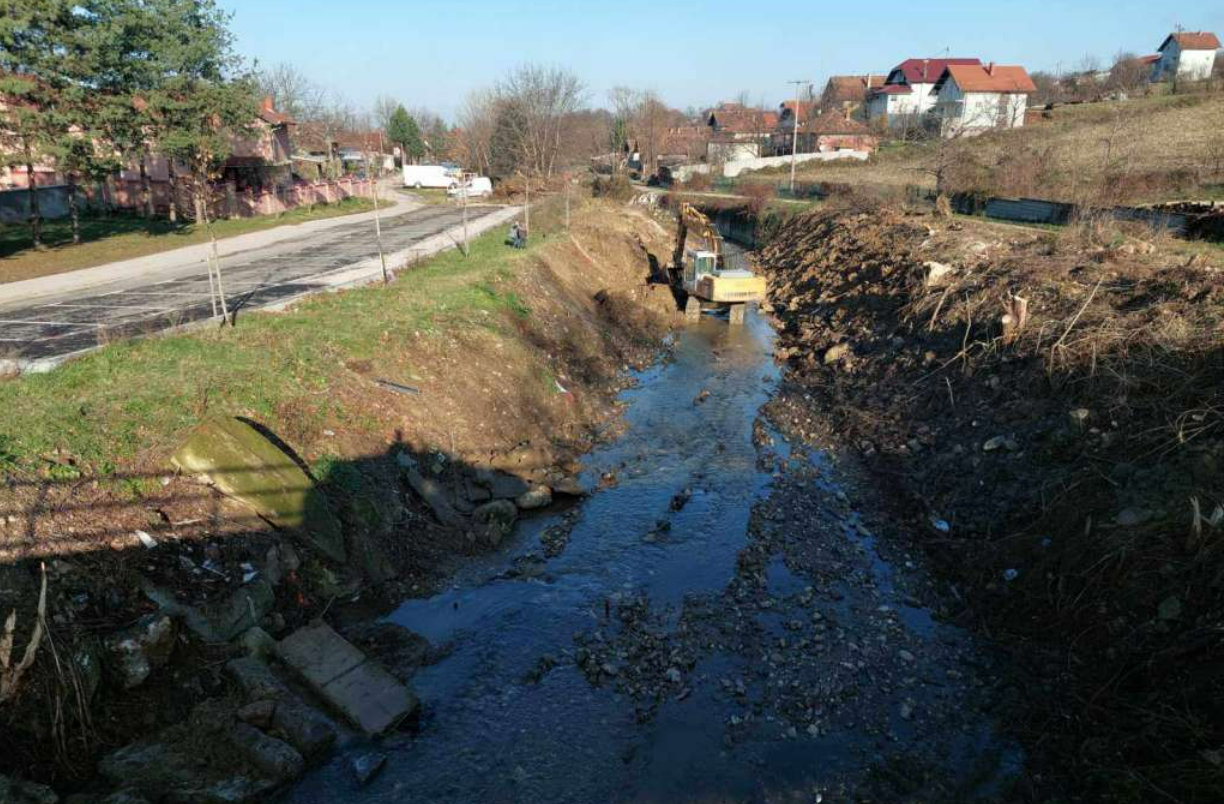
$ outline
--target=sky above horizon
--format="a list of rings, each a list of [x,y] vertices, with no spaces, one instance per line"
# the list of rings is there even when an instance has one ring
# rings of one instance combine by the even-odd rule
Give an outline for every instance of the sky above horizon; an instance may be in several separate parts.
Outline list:
[[[608,92],[614,85],[656,90],[674,108],[703,107],[747,92],[752,101],[774,106],[791,93],[788,80],[811,80],[819,89],[830,74],[883,73],[905,58],[950,55],[1025,66],[1030,72],[1075,69],[1091,54],[1106,67],[1117,52],[1152,53],[1172,29],[1213,30],[1224,36],[1224,1],[1206,0],[1159,4],[1134,0],[1077,0],[1073,2],[934,0],[889,11],[883,3],[821,10],[822,3],[776,0],[772,3],[625,0],[598,6],[554,1],[527,3],[431,0],[352,0],[344,4],[314,0],[218,0],[231,13],[237,52],[264,67],[289,62],[317,83],[343,94],[357,109],[368,109],[378,96],[391,95],[410,107],[425,107],[451,120],[468,92],[492,85],[515,66],[528,62],[566,67],[585,82],[589,106],[606,106]]]

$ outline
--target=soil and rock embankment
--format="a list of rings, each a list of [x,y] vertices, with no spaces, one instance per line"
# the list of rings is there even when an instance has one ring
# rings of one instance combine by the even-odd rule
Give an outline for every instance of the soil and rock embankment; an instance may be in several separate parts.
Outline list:
[[[46,564],[46,630],[16,697],[2,704],[5,795],[37,801],[80,791],[90,803],[117,789],[126,801],[159,800],[177,790],[201,800],[261,800],[335,745],[363,731],[346,712],[324,706],[333,668],[267,675],[264,660],[323,612],[355,649],[353,668],[363,650],[381,658],[395,679],[373,672],[399,713],[411,716],[416,702],[396,687],[430,656],[428,648],[403,629],[364,624],[396,600],[429,593],[463,557],[492,550],[521,513],[585,491],[577,481],[580,456],[611,432],[627,368],[652,362],[673,319],[675,305],[667,288],[647,285],[652,255],[667,252],[666,232],[642,215],[596,204],[576,213],[568,232],[540,212],[535,247],[524,253],[505,250],[504,267],[469,280],[430,275],[425,283],[472,283],[432,309],[407,311],[383,332],[377,356],[345,350],[346,311],[342,302],[334,319],[311,321],[334,329],[334,368],[320,384],[312,380],[271,409],[224,407],[224,390],[204,389],[198,410],[184,412],[182,432],[136,432],[148,446],[120,466],[98,467],[74,457],[71,432],[38,471],[5,463],[0,611],[17,610],[16,658],[30,638]],[[276,492],[244,487],[245,462],[269,449],[281,449]],[[379,289],[356,290],[364,303],[377,304]],[[267,343],[267,355],[291,355],[280,343]],[[221,439],[232,446],[226,453],[209,449]],[[288,312],[284,337],[292,338],[292,311]],[[51,788],[14,781],[19,775]]]
[[[973,224],[885,209],[810,212],[785,224],[761,255],[779,328],[779,357],[788,363],[787,385],[770,406],[775,418],[790,431],[821,441],[833,440],[857,451],[882,488],[896,491],[885,499],[935,559],[966,622],[977,624],[1013,651],[1026,669],[1029,708],[1018,728],[1039,768],[1057,771],[1044,777],[1094,797],[1145,796],[1157,789],[1180,801],[1218,800],[1224,781],[1219,752],[1224,726],[1218,714],[1224,508],[1224,455],[1220,256],[1209,249],[1151,240],[1149,233],[1081,225],[1060,233]],[[1047,783],[1034,774],[1030,794],[1040,801]]]

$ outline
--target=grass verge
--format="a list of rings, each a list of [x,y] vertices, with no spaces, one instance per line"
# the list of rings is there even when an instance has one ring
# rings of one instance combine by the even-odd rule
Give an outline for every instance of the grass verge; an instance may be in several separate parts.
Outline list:
[[[293,400],[297,415],[334,416],[360,425],[361,411],[347,412],[327,393],[339,365],[349,361],[377,361],[406,342],[444,330],[498,327],[506,319],[498,313],[528,314],[521,300],[499,286],[536,247],[514,252],[503,245],[500,227],[473,241],[468,258],[453,250],[424,261],[389,284],[312,297],[297,305],[289,315],[250,315],[235,328],[148,338],[117,343],[65,365],[48,374],[22,376],[0,384],[0,409],[7,411],[0,429],[0,475],[49,471],[68,462],[103,476],[142,453],[167,451],[211,409],[247,410],[276,429],[284,405]]]
[[[173,223],[164,219],[146,220],[136,215],[120,214],[108,217],[88,216],[81,221],[82,243],[73,246],[71,224],[67,219],[44,222],[44,242],[48,247],[41,250],[34,250],[28,224],[0,225],[0,284],[68,272],[122,260],[144,256],[209,241],[206,227],[186,222]],[[348,198],[335,203],[296,208],[280,215],[220,220],[213,224],[218,239],[223,239],[277,227],[369,211],[373,209],[373,201],[362,198]]]

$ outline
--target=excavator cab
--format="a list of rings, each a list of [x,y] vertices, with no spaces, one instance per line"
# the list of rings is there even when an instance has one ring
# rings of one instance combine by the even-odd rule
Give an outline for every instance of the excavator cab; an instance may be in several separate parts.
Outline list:
[[[686,251],[686,259],[684,280],[686,284],[695,282],[702,276],[715,274],[718,269],[719,255],[715,252],[704,250]]]

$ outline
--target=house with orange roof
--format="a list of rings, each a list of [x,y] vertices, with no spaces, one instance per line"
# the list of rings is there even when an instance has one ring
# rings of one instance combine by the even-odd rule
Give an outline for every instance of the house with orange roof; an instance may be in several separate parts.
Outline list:
[[[943,137],[980,133],[987,130],[1023,126],[1029,96],[1036,92],[1036,85],[1022,66],[1008,66],[991,64],[985,65],[952,64],[947,66],[931,92],[936,98],[933,113]]]
[[[981,65],[978,58],[909,58],[892,69],[882,85],[869,90],[866,108],[867,119],[873,123],[895,129],[919,126],[926,114],[932,110],[936,100],[933,88],[949,65]]]
[[[1160,82],[1175,80],[1192,81],[1206,80],[1211,77],[1214,68],[1217,52],[1221,47],[1221,42],[1215,33],[1200,31],[1196,32],[1180,31],[1168,35],[1158,50],[1159,57],[1153,67],[1151,81]]]

